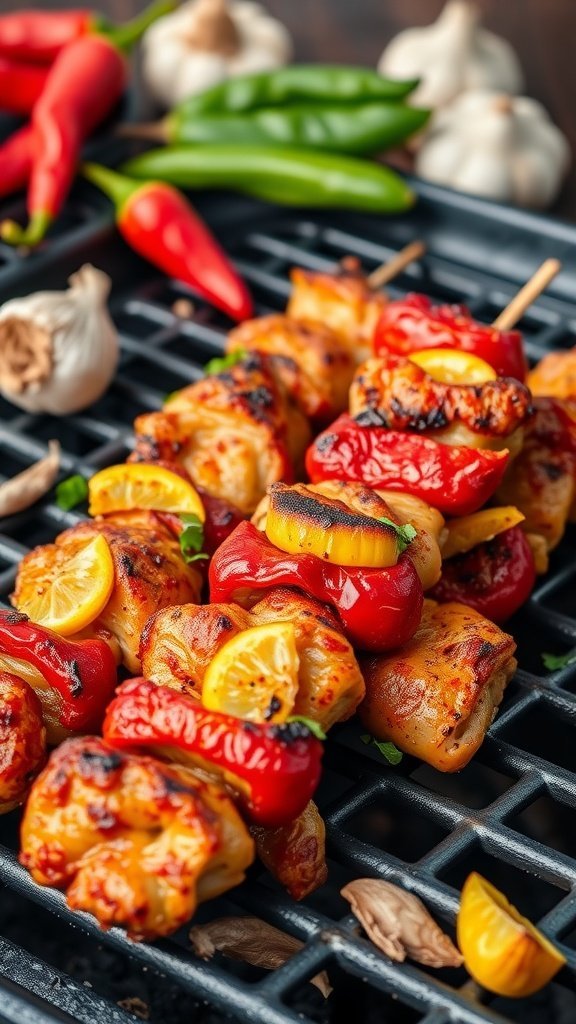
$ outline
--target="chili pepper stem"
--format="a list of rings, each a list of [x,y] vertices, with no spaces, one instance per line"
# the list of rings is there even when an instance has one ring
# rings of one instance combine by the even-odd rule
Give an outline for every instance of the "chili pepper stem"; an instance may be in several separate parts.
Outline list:
[[[5,220],[0,227],[0,238],[9,244],[15,246],[35,247],[42,241],[53,220],[52,215],[45,211],[36,211],[31,218],[27,226],[23,227],[13,220]]]
[[[139,139],[169,143],[172,137],[172,133],[170,129],[171,122],[171,118],[168,116],[155,122],[137,123],[131,123],[119,125],[116,130],[115,134],[119,137],[133,139]]]
[[[122,25],[104,29],[102,33],[112,44],[122,51],[128,50],[139,40],[150,25],[158,19],[174,10],[177,6],[179,0],[155,0],[137,17]]]
[[[113,203],[117,211],[121,210],[124,205],[135,192],[142,188],[143,183],[135,181],[111,169],[95,163],[82,163],[80,170],[83,176],[108,196]]]

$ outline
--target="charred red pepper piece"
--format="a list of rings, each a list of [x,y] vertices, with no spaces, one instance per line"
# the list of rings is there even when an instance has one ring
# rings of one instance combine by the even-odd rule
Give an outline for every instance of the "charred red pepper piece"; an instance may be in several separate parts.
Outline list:
[[[252,822],[267,827],[277,827],[295,819],[306,807],[318,784],[323,747],[304,724],[296,722],[279,725],[259,725],[204,709],[197,699],[167,687],[156,685],[142,678],[135,678],[121,685],[107,711],[103,729],[103,736],[110,745],[124,749],[134,747],[152,747],[171,760],[185,764],[197,764],[221,777],[235,789]]]
[[[434,305],[429,297],[418,294],[410,294],[403,299],[386,304],[375,329],[374,350],[379,355],[389,352],[405,355],[428,348],[454,348],[473,354],[483,359],[501,376],[513,377],[522,382],[526,379],[527,364],[523,349],[521,333],[517,330],[501,331],[489,325],[479,323],[473,319],[468,309],[462,305]]]
[[[118,229],[127,243],[139,254],[168,275],[186,283],[235,320],[241,320],[253,315],[252,301],[246,286],[233,267],[220,245],[183,195],[170,185],[158,182],[141,183],[95,164],[85,164],[82,172],[91,182],[104,191],[115,204]]]
[[[35,135],[30,125],[25,125],[12,134],[7,140],[0,144],[0,197],[7,196],[23,188],[28,181],[32,166],[35,144]]]
[[[521,527],[515,526],[467,552],[444,562],[441,579],[429,595],[441,602],[457,602],[468,605],[495,623],[503,623],[520,608],[528,598],[534,586],[536,576],[533,553]]]
[[[347,414],[343,414],[325,431],[318,436],[308,450],[306,457],[306,468],[312,483],[333,479],[360,481],[373,488],[403,491],[421,498],[446,515],[461,516],[477,511],[494,494],[502,479],[509,460],[508,452],[472,449],[463,446],[443,445],[430,438],[391,430],[381,427],[363,427]]]
[[[30,621],[27,616],[15,611],[0,611],[0,653],[30,664],[41,674],[53,692],[57,705],[54,713],[62,726],[67,730],[86,731],[99,726],[106,706],[114,690],[117,680],[116,662],[105,641],[98,639],[90,639],[79,641],[68,640],[45,628]]]
[[[242,522],[215,553],[209,569],[210,597],[212,602],[252,603],[250,593],[279,586],[295,587],[336,609],[344,633],[353,645],[365,650],[380,652],[400,646],[412,636],[420,621],[423,599],[422,587],[411,558],[402,553],[396,565],[386,568],[368,568],[346,567],[330,563],[312,554],[288,554],[275,547],[252,523]]]
[[[25,115],[30,113],[41,94],[46,82],[48,71],[40,66],[10,59],[0,56],[0,110],[8,112]]]

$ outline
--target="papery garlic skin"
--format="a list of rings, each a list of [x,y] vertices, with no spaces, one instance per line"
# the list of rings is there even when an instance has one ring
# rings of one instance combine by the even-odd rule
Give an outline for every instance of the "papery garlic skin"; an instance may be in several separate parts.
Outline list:
[[[535,208],[543,208],[549,205],[557,194],[570,163],[570,146],[564,135],[551,121],[544,107],[536,101],[525,97],[513,97],[487,90],[466,92],[437,114],[433,127],[425,138],[416,158],[416,172],[423,178],[455,189],[498,200]]]
[[[421,83],[408,99],[410,103],[435,109],[444,105],[466,90],[484,88],[501,90],[515,95],[523,88],[523,75],[516,53],[506,40],[480,27],[480,10],[468,0],[448,0],[437,21],[427,27],[408,29],[398,34],[385,49],[378,64],[378,71],[383,75],[399,79],[421,77]]]
[[[67,415],[85,408],[101,397],[114,377],[119,357],[118,336],[106,306],[111,284],[109,276],[87,263],[69,278],[70,288],[65,291],[45,291],[10,300],[0,308],[0,390],[5,398],[30,413],[50,413],[57,416]]]
[[[223,0],[188,0],[175,11],[156,21],[146,32],[142,41],[142,69],[144,81],[151,96],[166,108],[170,108],[189,97],[233,76],[272,70],[287,63],[292,56],[292,40],[286,28],[278,21],[270,16],[261,5],[250,0],[237,0],[233,3]],[[203,43],[199,20],[205,16],[212,18],[210,36]],[[229,31],[226,37],[218,37],[218,18],[227,20]]]

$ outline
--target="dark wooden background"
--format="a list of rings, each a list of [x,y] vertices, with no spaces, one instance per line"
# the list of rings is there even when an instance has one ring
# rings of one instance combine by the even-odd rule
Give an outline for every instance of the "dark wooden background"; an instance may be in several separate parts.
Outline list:
[[[576,0],[476,0],[484,12],[486,26],[506,37],[517,48],[525,73],[528,94],[540,100],[570,140],[574,161],[570,176],[553,212],[576,221]],[[344,62],[374,65],[386,43],[402,26],[426,24],[435,17],[443,5],[443,0],[264,0],[266,6],[289,27],[295,39],[297,60]],[[93,6],[118,21],[126,20],[145,6],[146,0],[87,0],[86,6]],[[30,0],[30,7],[84,7],[85,0]],[[27,0],[0,0],[0,11],[11,11],[28,6]]]

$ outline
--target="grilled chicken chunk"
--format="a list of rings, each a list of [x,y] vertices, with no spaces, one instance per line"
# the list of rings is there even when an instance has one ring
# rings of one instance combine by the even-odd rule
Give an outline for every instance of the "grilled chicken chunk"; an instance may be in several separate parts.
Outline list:
[[[300,660],[297,695],[293,713],[306,716],[320,723],[324,729],[351,716],[364,695],[364,683],[352,647],[339,631],[335,618],[327,607],[288,588],[271,589],[249,612],[233,604],[188,605],[162,611],[151,618],[144,629],[140,651],[143,675],[154,682],[201,696],[203,679],[209,663],[221,646],[244,629],[268,622],[289,621],[294,623],[297,649]]]
[[[31,686],[21,678],[9,672],[0,671],[0,813],[5,813],[23,802],[32,780],[42,767],[46,754],[46,732],[43,721],[42,707],[39,699]]]
[[[70,908],[91,912],[105,929],[116,924],[126,928],[133,940],[150,939],[171,933],[189,919],[199,902],[215,897],[241,882],[254,856],[254,844],[232,802],[221,788],[198,779],[188,768],[160,763],[153,758],[117,752],[98,738],[86,737],[66,741],[52,753],[47,766],[34,784],[23,816],[20,860],[39,884],[65,888]]]
[[[348,392],[354,372],[355,364],[348,348],[337,333],[321,323],[275,314],[247,321],[237,327],[230,333],[227,344],[227,352],[242,350],[262,352],[274,357],[274,367],[296,403],[305,415],[321,424],[329,422],[347,408]]]
[[[270,872],[287,890],[295,900],[303,899],[326,882],[328,875],[325,846],[325,824],[315,803],[311,800],[301,815],[288,825],[273,829],[269,829],[253,826],[250,831],[256,842],[257,854]]]
[[[524,445],[520,454],[509,467],[505,477],[495,497],[496,503],[515,505],[526,517],[521,526],[530,537],[543,538],[548,552],[553,550],[561,540],[576,497],[576,443],[563,410],[562,403],[555,399],[539,397],[534,400],[535,416],[526,429]]]
[[[209,376],[182,390],[161,411],[142,415],[135,422],[136,444],[130,461],[180,463],[195,485],[216,497],[231,502],[245,514],[251,514],[270,483],[282,479],[291,479],[301,472],[305,450],[311,436],[308,422],[292,400],[268,357],[254,353],[221,374]]]
[[[351,356],[357,365],[370,356],[375,326],[387,301],[383,292],[372,290],[357,258],[351,257],[343,260],[337,273],[318,272],[297,268],[292,271],[291,278],[293,287],[286,311],[289,317],[317,322],[330,328],[337,333],[348,348]]]
[[[401,750],[420,758],[441,771],[453,772],[463,768],[479,748],[501,702],[505,688],[517,668],[514,639],[470,607],[455,603],[440,604],[426,600],[421,625],[410,642],[392,655],[368,657],[361,661],[368,695],[360,708],[361,721],[377,739],[393,741]]]
[[[561,399],[576,399],[576,347],[566,351],[556,351],[548,353],[528,374],[527,383],[534,396],[554,397]]]
[[[468,445],[472,447],[488,447],[498,440],[507,446],[510,438],[529,418],[532,412],[530,391],[524,385],[512,378],[501,378],[478,385],[447,384],[436,380],[411,360],[401,356],[390,355],[368,359],[357,371],[350,390],[350,413],[364,426],[381,426],[400,431],[415,431],[426,434],[443,443]]]
[[[184,562],[177,538],[155,513],[146,511],[117,514],[81,523],[60,534],[54,543],[36,547],[20,562],[12,602],[18,608],[28,588],[35,587],[39,578],[43,577],[47,566],[74,544],[79,535],[90,536],[100,532],[108,542],[114,565],[115,579],[111,596],[102,613],[88,628],[82,631],[81,637],[92,635],[104,638],[111,634],[113,649],[118,650],[121,660],[132,673],[140,671],[138,651],[142,631],[148,618],[157,611],[167,606],[199,599],[203,579],[198,570]]]

